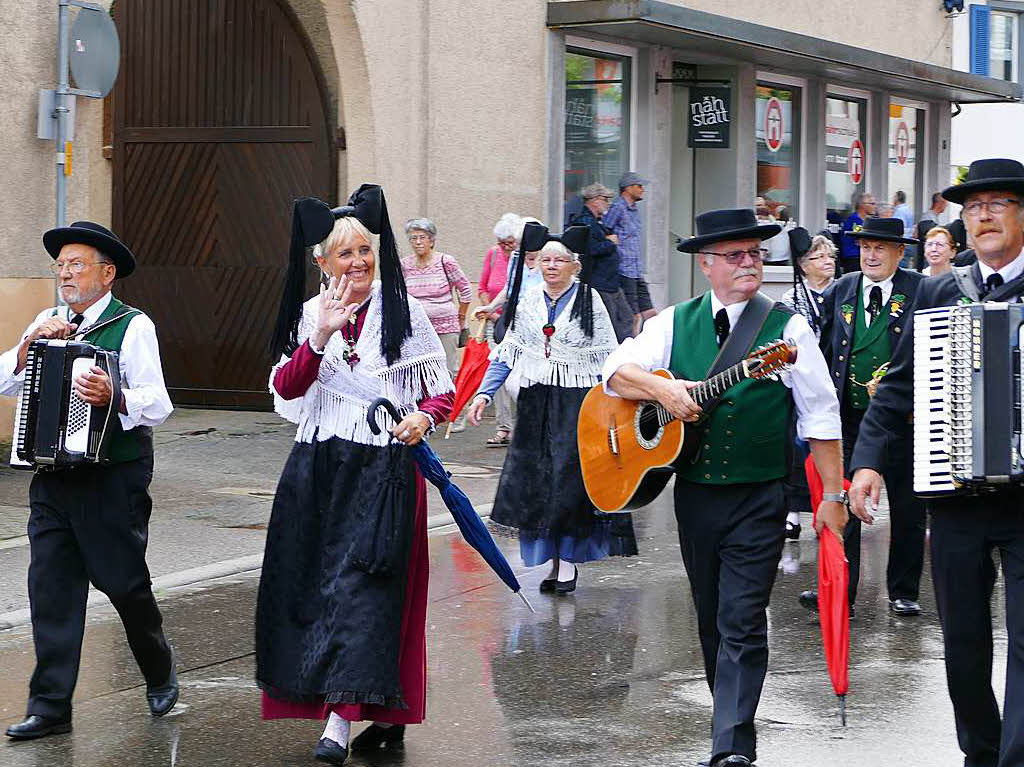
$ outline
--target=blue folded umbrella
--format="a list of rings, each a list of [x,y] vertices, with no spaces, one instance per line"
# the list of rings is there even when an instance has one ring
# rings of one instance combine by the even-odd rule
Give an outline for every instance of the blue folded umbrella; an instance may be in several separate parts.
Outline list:
[[[530,610],[535,610],[523,593],[520,584],[507,560],[499,549],[483,521],[476,512],[470,500],[458,486],[451,482],[450,475],[435,452],[425,441],[409,448],[424,478],[436,487],[465,539],[481,556],[504,583],[519,596]],[[379,398],[370,404],[367,417],[370,429],[375,435],[380,433],[381,429],[377,422],[376,413],[383,406],[397,423],[402,418],[394,406],[387,398]]]

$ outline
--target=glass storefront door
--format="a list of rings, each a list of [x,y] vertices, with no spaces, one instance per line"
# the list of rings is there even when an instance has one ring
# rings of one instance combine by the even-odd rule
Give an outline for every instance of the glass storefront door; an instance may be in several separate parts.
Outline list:
[[[825,136],[825,174],[826,216],[829,229],[838,236],[843,221],[854,210],[854,196],[866,190],[868,148],[866,139],[868,106],[865,98],[829,94],[826,99]]]

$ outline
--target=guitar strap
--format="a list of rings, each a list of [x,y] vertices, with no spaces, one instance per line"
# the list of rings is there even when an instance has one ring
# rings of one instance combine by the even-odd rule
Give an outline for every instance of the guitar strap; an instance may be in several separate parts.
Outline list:
[[[759,291],[748,303],[720,350],[705,378],[710,378],[741,361],[748,355],[774,306],[775,302],[763,293]],[[708,418],[721,401],[721,395],[706,401],[702,408],[703,412],[702,420]]]

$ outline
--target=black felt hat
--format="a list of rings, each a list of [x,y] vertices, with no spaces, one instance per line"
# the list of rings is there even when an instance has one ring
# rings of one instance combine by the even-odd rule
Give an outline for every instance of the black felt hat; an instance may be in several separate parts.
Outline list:
[[[306,249],[322,242],[330,235],[336,219],[349,216],[357,218],[372,234],[378,234],[380,239],[377,260],[377,271],[382,287],[382,324],[381,351],[390,365],[399,357],[402,342],[412,334],[406,286],[382,188],[373,184],[362,184],[350,197],[346,206],[332,208],[321,200],[310,197],[296,199],[293,208],[292,230],[288,270],[272,344],[273,352],[291,354],[298,346],[298,327],[302,313],[308,264]]]
[[[1019,161],[1011,159],[994,158],[974,161],[970,164],[965,182],[946,188],[942,193],[943,198],[961,205],[968,194],[976,192],[1002,190],[1024,195],[1024,166]]]
[[[679,242],[676,249],[681,252],[695,253],[706,246],[717,242],[755,238],[762,240],[768,239],[780,233],[782,228],[777,224],[759,224],[753,209],[729,209],[709,211],[696,216],[696,225],[697,235]]]
[[[907,244],[917,244],[919,240],[904,236],[904,222],[898,218],[889,218],[869,217],[859,229],[855,229],[846,233],[850,237],[856,239],[868,239]]]
[[[130,275],[136,268],[136,260],[131,251],[111,231],[100,225],[89,221],[77,221],[66,227],[55,228],[45,232],[42,239],[44,247],[53,259],[57,259],[62,248],[68,244],[83,244],[95,247],[114,262],[116,269],[116,280]]]

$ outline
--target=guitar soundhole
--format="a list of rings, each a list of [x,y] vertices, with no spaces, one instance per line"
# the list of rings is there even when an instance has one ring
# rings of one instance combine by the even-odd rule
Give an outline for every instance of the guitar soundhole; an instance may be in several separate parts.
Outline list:
[[[645,449],[651,449],[657,446],[662,436],[663,428],[659,421],[657,409],[653,405],[645,404],[637,407],[634,424],[638,444]]]

